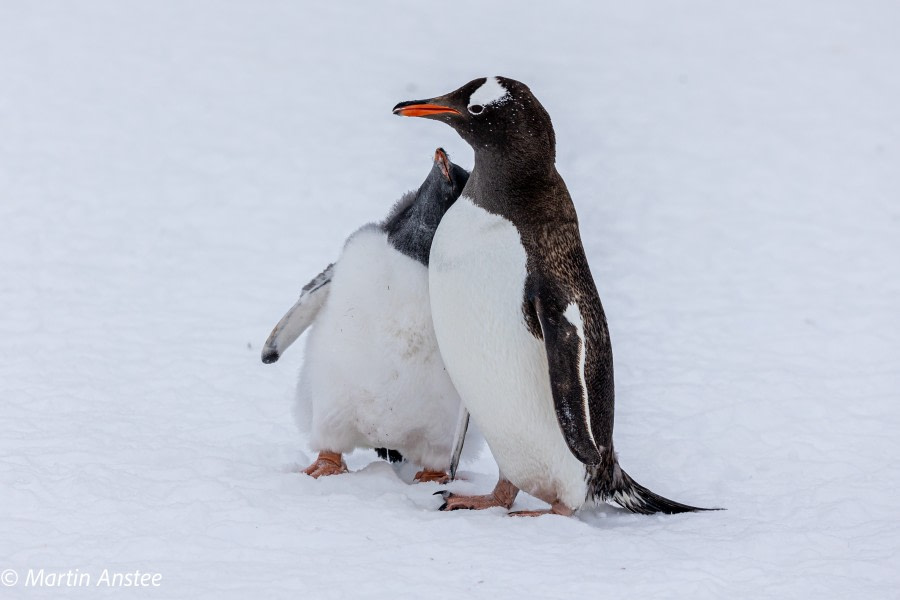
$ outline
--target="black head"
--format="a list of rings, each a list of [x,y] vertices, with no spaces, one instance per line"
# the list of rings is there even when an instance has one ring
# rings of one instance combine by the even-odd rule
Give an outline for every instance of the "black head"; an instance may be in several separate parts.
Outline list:
[[[431,99],[401,102],[394,107],[393,111],[396,115],[422,117],[442,121],[454,128],[476,151],[505,151],[535,152],[553,162],[555,155],[555,138],[550,118],[547,112],[525,84],[505,77],[489,77],[473,80],[455,91]]]
[[[437,148],[434,155],[433,166],[428,176],[416,193],[416,204],[432,204],[440,208],[441,217],[460,195],[468,180],[469,172],[465,169],[451,162],[449,156],[443,148]]]
[[[433,165],[427,177],[416,192],[409,192],[396,204],[381,227],[387,232],[389,241],[397,250],[427,265],[432,241],[436,230],[443,216],[460,195],[469,177],[468,171],[451,162],[446,152],[439,147],[435,152]]]

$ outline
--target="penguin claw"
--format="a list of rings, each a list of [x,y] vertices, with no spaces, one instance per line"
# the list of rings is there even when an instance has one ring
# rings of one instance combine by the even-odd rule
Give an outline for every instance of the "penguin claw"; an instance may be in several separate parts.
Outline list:
[[[439,490],[432,495],[441,497],[444,501],[438,508],[439,511],[443,511],[454,510],[459,507],[449,508],[449,501],[454,495],[453,493],[447,490]]]

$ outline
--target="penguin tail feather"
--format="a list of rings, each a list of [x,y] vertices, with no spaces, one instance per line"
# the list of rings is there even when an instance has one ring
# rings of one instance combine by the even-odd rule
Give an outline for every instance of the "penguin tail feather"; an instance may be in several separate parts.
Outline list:
[[[704,508],[683,504],[658,495],[635,481],[618,464],[614,452],[603,453],[612,457],[611,461],[607,460],[596,467],[589,467],[589,479],[595,495],[597,499],[607,502],[612,502],[633,513],[642,514],[654,514],[658,513],[671,514],[706,511],[725,510],[720,508]]]
[[[622,485],[612,493],[608,499],[631,512],[641,514],[653,514],[657,513],[672,514],[716,510],[722,510],[717,508],[706,508],[691,506],[674,501],[657,494],[636,482],[625,472],[621,470],[622,480]]]
[[[403,462],[405,459],[399,451],[391,449],[385,448],[376,448],[375,450],[377,455],[380,459],[385,460],[391,463],[396,463]]]

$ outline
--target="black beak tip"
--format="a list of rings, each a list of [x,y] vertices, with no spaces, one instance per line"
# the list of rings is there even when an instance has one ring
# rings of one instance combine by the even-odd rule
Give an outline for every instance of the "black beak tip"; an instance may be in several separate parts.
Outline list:
[[[419,103],[418,101],[404,101],[397,104],[393,107],[392,112],[394,115],[403,116],[399,113],[404,107]]]

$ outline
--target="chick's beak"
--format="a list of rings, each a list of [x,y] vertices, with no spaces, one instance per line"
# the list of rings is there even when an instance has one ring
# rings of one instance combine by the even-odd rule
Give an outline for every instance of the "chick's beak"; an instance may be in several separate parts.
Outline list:
[[[446,178],[448,182],[452,183],[451,171],[451,164],[448,156],[442,148],[437,148],[435,152],[434,161],[439,167],[444,177]]]

